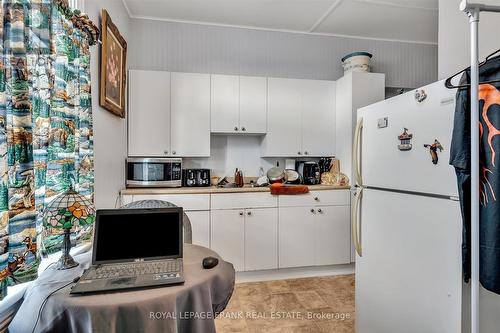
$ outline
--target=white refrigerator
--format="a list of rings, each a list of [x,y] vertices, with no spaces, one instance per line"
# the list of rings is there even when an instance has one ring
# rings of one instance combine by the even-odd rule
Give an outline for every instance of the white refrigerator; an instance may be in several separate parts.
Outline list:
[[[356,250],[356,332],[361,333],[461,333],[462,303],[461,258],[461,237],[462,225],[454,169],[449,164],[449,156],[455,104],[455,91],[446,89],[442,81],[420,88],[426,95],[425,99],[418,99],[414,91],[359,109],[354,142],[353,162],[356,190],[352,206],[353,240]],[[444,150],[436,149],[438,159],[434,165],[430,150],[436,139]]]

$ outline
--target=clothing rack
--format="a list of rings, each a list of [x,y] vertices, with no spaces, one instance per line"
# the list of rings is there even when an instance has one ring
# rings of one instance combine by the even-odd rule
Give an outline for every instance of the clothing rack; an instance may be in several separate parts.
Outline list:
[[[479,89],[479,28],[480,12],[495,12],[500,13],[500,6],[496,6],[477,3],[472,3],[467,0],[463,0],[460,4],[460,10],[467,14],[469,18],[470,28],[471,70],[471,122],[470,126],[471,134],[471,333],[479,333],[479,293],[480,289],[479,272],[479,201],[480,196],[479,189],[479,103],[478,95]]]

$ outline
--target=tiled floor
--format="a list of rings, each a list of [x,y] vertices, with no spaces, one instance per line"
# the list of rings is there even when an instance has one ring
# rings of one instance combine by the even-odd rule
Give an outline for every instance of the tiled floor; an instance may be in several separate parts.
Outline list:
[[[235,332],[256,333],[264,332],[269,333],[277,332],[284,333],[313,332],[344,333],[354,332],[354,275],[342,276],[310,278],[237,284],[231,300],[226,309],[216,320],[217,333]]]

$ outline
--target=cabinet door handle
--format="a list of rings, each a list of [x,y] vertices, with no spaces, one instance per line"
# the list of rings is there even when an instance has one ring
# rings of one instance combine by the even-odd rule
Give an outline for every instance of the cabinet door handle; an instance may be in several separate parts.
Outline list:
[[[234,131],[238,131],[238,127],[234,127]]]
[[[318,213],[323,213],[322,209],[318,209]]]
[[[252,215],[252,212],[248,211],[250,212],[247,212],[247,215],[250,216]]]
[[[301,155],[301,154],[300,150],[297,154],[300,155]]]
[[[245,214],[243,212],[239,212],[239,215],[242,216]]]
[[[306,155],[308,155],[308,152],[306,151],[303,153]]]
[[[172,154],[175,155],[176,155],[176,151],[172,151]]]
[[[241,128],[242,131],[246,131],[246,128],[244,127]]]
[[[316,201],[319,201],[319,198],[318,197],[314,197],[315,202]]]
[[[163,154],[168,155],[169,152],[167,150],[163,152],[165,153]]]
[[[312,209],[309,211],[314,214],[316,212],[314,211],[316,210]]]

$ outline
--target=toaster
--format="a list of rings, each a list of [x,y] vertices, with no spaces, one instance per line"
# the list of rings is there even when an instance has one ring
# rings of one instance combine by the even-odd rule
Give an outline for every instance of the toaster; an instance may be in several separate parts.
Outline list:
[[[183,169],[182,174],[182,183],[184,187],[205,187],[210,186],[210,169]]]

